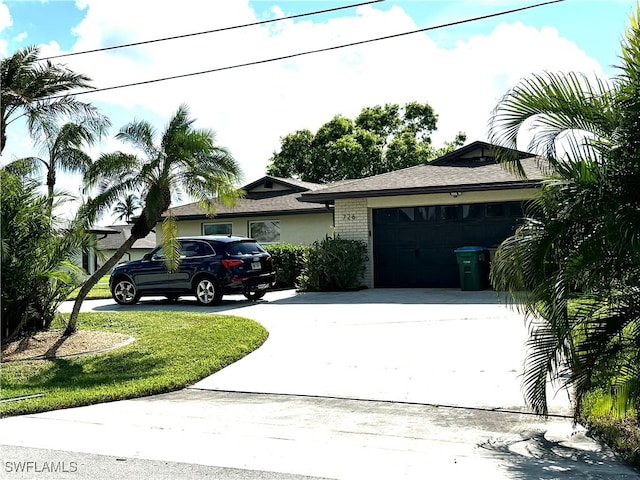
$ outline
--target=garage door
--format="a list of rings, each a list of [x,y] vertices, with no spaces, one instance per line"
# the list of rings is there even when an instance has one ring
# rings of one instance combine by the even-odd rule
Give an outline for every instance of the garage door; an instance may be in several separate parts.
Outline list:
[[[464,246],[496,246],[513,233],[515,228],[522,217],[522,206],[520,202],[497,203],[374,209],[373,215],[374,263],[374,281],[376,287],[459,287],[460,285],[455,249]]]

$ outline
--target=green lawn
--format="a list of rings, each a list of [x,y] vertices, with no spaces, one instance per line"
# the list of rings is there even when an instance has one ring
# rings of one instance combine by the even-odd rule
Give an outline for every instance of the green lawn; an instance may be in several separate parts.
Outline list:
[[[614,413],[612,396],[597,387],[586,395],[579,416],[580,421],[589,431],[593,435],[606,443],[627,461],[636,467],[640,468],[640,425],[637,420],[637,412],[633,411],[628,412],[626,416],[620,417]]]
[[[91,289],[86,298],[87,299],[104,299],[111,298],[111,293],[109,289],[109,281],[110,273],[101,278],[95,286]],[[75,300],[79,287],[68,297],[68,300]]]
[[[79,316],[79,329],[119,332],[133,336],[136,340],[131,344],[102,354],[52,360],[5,362],[0,370],[1,399],[44,393],[43,397],[0,403],[0,416],[9,416],[131,398],[177,390],[194,383],[243,357],[261,345],[269,334],[258,322],[239,317],[201,313],[159,312],[128,312],[84,313]]]

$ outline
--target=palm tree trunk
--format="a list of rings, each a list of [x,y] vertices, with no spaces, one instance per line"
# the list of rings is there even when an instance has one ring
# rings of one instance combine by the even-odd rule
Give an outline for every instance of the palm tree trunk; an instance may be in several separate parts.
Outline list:
[[[6,135],[6,122],[4,118],[5,111],[3,107],[2,112],[2,116],[0,119],[0,153],[1,155],[5,147],[7,138]]]
[[[77,328],[77,321],[81,306],[86,296],[94,285],[118,262],[131,247],[139,237],[132,234],[107,261],[87,279],[80,289],[77,296],[66,328],[64,332],[64,337],[73,334]]]
[[[48,169],[47,178],[47,189],[48,193],[47,202],[49,210],[49,216],[52,216],[53,210],[53,204],[54,190],[56,179],[55,170]]]

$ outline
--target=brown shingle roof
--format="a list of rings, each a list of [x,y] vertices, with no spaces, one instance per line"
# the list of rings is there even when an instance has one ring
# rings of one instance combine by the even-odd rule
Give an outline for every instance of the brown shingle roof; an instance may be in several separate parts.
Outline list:
[[[535,187],[544,176],[536,164],[542,159],[538,158],[528,158],[521,161],[527,175],[527,179],[523,179],[509,172],[501,165],[492,162],[476,166],[460,166],[429,164],[416,166],[370,177],[344,182],[311,192],[304,192],[299,199],[304,202],[325,202],[341,198],[353,198],[434,193],[458,191],[471,191]]]
[[[266,176],[243,187],[247,194],[247,198],[240,198],[233,207],[226,206],[220,202],[214,202],[216,209],[215,218],[226,218],[246,216],[262,216],[278,214],[322,213],[327,211],[324,206],[301,203],[298,199],[302,192],[321,189],[324,185],[292,179],[288,179],[271,176]],[[206,213],[197,202],[175,207],[168,210],[175,216],[181,218],[207,218]],[[281,190],[276,190],[272,194],[264,196],[251,191],[263,185],[266,181],[274,182],[286,187],[292,187]]]
[[[302,193],[297,192],[292,194],[283,195],[260,199],[239,199],[234,206],[230,207],[224,205],[218,202],[215,203],[216,207],[215,218],[227,218],[231,217],[282,214],[311,213],[319,213],[327,211],[324,206],[301,203],[298,199]],[[205,212],[197,202],[184,205],[175,207],[169,210],[174,216],[184,218],[206,218]]]

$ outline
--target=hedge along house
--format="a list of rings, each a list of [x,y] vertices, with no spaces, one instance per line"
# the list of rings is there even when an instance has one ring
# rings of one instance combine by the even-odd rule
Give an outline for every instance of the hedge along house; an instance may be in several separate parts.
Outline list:
[[[207,235],[239,235],[251,237],[264,245],[281,242],[298,245],[308,245],[332,233],[333,217],[332,210],[323,203],[301,203],[298,199],[300,195],[323,187],[323,185],[290,179],[285,179],[272,176],[266,176],[243,187],[245,196],[237,201],[236,205],[229,207],[220,203],[216,204],[216,213],[213,218],[207,215],[197,202],[175,207],[169,210],[176,218],[178,236]],[[162,237],[162,226],[160,222],[156,228],[156,241],[160,244]]]
[[[335,233],[346,239],[362,240],[368,247],[368,259],[364,282],[365,286],[382,288],[399,287],[460,287],[460,282],[455,249],[464,246],[496,247],[512,233],[523,217],[523,203],[532,197],[543,176],[537,165],[540,159],[524,152],[517,152],[527,175],[526,180],[510,173],[497,163],[495,156],[496,147],[484,142],[477,141],[426,164],[304,192],[300,197],[300,201],[334,205]]]

